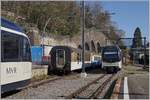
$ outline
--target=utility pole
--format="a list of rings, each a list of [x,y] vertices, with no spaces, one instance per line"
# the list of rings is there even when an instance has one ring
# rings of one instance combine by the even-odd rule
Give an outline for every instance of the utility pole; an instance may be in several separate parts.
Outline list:
[[[84,10],[85,4],[84,6],[84,1],[85,0],[81,1],[81,7],[82,5],[81,10],[81,25],[82,39],[82,68],[81,77],[84,78],[88,75],[86,74],[85,70],[84,57],[84,47],[85,49],[84,44],[85,46],[84,41],[84,33],[85,19],[85,10],[84,12],[85,8]]]
[[[142,68],[146,69],[146,37],[144,37],[144,67]]]

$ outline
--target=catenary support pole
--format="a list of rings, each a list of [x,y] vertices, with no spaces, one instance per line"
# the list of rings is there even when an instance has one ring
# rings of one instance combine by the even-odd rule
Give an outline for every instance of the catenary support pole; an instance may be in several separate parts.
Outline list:
[[[81,77],[86,77],[87,75],[85,71],[84,57],[84,52],[85,54],[84,49],[84,32],[85,20],[85,16],[84,7],[85,7],[84,3],[85,5],[84,1],[85,0],[81,1],[81,7],[82,5],[81,10],[81,28],[82,32],[81,30],[82,34],[82,70]]]

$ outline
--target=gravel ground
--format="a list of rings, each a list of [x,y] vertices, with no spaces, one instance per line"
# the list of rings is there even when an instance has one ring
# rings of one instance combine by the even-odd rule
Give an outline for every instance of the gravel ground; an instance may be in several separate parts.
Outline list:
[[[85,78],[80,78],[80,74],[72,75],[67,76],[62,79],[58,80],[57,80],[53,82],[46,83],[35,88],[30,88],[23,90],[22,91],[7,97],[5,98],[8,99],[52,99],[65,98],[63,97],[67,96],[83,86],[89,83],[95,79],[99,77],[104,74],[95,74],[89,73],[87,77],[87,78],[83,79]]]

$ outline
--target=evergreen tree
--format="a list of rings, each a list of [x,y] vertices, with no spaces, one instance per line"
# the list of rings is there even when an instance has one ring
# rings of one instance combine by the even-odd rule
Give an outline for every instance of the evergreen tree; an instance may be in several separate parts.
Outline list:
[[[139,27],[138,27],[135,29],[134,36],[132,44],[132,48],[142,47],[142,41],[141,32]]]

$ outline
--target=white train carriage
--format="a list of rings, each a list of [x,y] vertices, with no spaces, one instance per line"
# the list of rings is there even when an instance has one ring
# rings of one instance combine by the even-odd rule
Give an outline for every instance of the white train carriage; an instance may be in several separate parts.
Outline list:
[[[76,49],[66,46],[54,46],[51,51],[50,53],[51,57],[51,65],[49,67],[49,72],[51,72],[50,70],[56,71],[58,72],[62,71],[60,72],[66,73],[70,72],[74,70],[78,70],[82,68],[81,54],[81,50],[80,49]],[[85,68],[87,68],[91,66],[90,56],[90,52],[85,51]]]
[[[20,27],[11,22],[6,20],[2,18],[1,19],[1,28],[0,26],[1,31],[0,36],[1,34],[1,62],[0,71],[1,77],[0,81],[1,85],[1,93],[2,93],[13,90],[18,89],[28,84],[29,84],[31,77],[31,66],[32,66],[31,62],[31,58],[30,43],[28,38],[23,32]]]
[[[101,54],[93,54],[95,55],[91,55],[91,63],[92,67],[97,67],[101,68]]]
[[[116,72],[121,69],[122,65],[122,58],[121,49],[117,46],[105,46],[102,50],[102,69],[106,70],[108,72]]]

